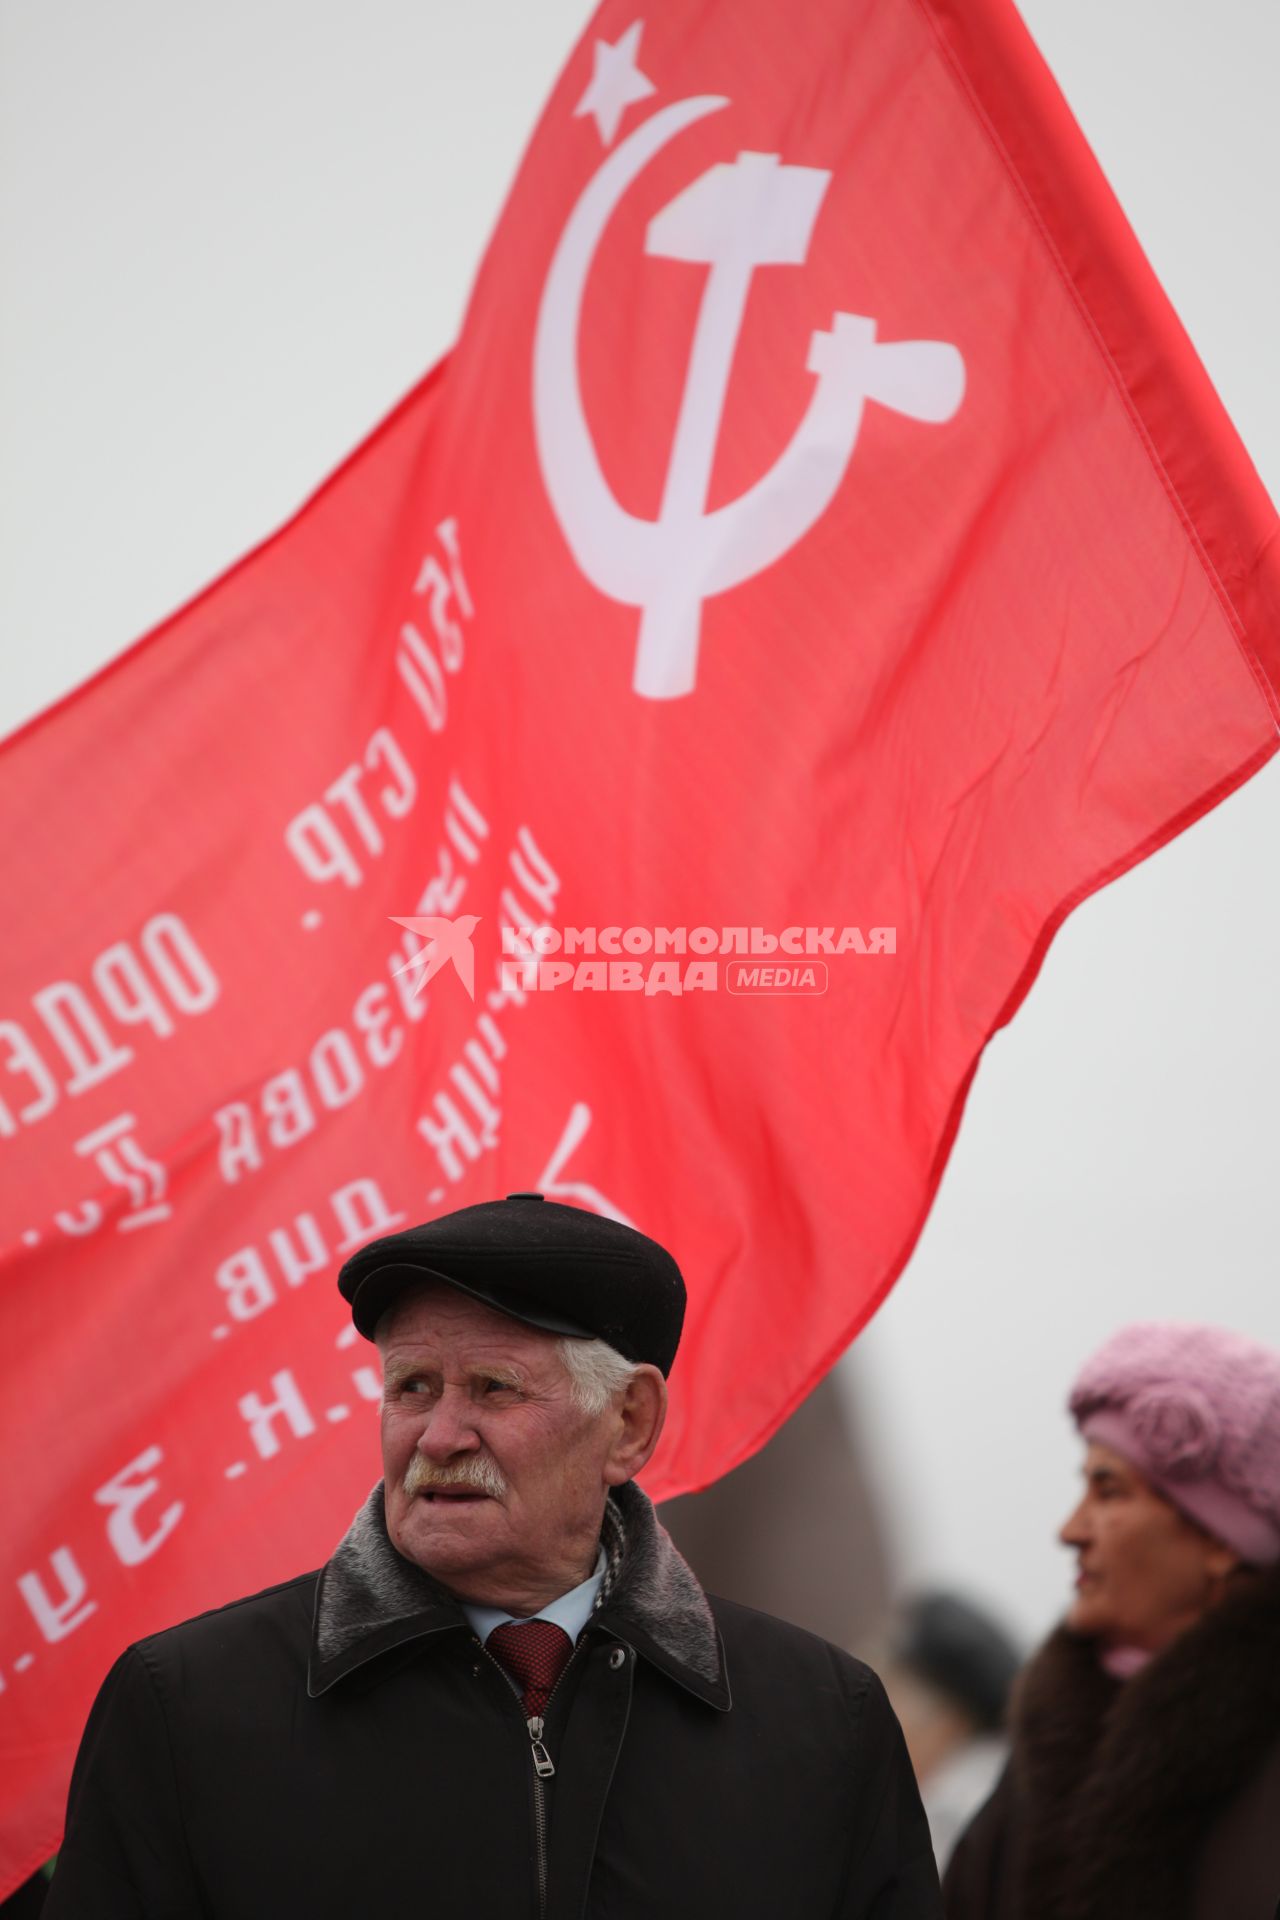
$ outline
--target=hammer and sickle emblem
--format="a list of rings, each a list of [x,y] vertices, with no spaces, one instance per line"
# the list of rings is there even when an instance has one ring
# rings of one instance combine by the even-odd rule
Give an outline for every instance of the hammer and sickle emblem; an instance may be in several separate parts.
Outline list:
[[[658,152],[687,127],[730,103],[724,97],[699,95],[655,112],[603,161],[577,201],[552,259],[538,313],[533,357],[533,410],[539,461],[552,506],[579,569],[603,595],[641,610],[632,687],[642,698],[667,699],[690,693],[695,686],[702,602],[768,569],[806,534],[833,500],[852,455],[867,398],[919,421],[942,423],[954,415],[964,394],[964,361],[954,345],[935,341],[876,342],[874,320],[837,311],[830,330],[812,333],[806,366],[818,378],[805,413],[775,465],[741,497],[711,512],[706,502],[728,381],[753,273],[760,265],[802,265],[830,177],[827,170],[781,164],[779,155],[741,152],[733,163],[714,164],[662,209],[646,228],[646,253],[708,266],[658,518],[651,521],[620,508],[602,472],[585,414],[577,368],[577,342],[585,282],[603,233],[624,192]]]

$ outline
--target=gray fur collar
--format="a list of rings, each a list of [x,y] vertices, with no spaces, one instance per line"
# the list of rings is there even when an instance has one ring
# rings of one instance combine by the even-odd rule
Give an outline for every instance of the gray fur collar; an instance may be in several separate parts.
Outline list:
[[[631,1482],[609,1496],[602,1533],[608,1566],[588,1632],[597,1626],[629,1644],[663,1672],[709,1704],[727,1710],[731,1704],[721,1643],[705,1593],[659,1522],[651,1501]],[[379,1481],[318,1578],[307,1690],[314,1698],[356,1668],[390,1648],[440,1632],[470,1629],[458,1603],[443,1587],[397,1552],[387,1535],[382,1485]]]

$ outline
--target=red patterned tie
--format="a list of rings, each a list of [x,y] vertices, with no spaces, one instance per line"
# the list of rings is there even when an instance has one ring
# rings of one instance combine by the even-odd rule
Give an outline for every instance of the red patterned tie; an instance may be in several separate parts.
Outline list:
[[[486,1647],[521,1686],[526,1716],[543,1716],[550,1695],[573,1651],[573,1643],[564,1629],[550,1621],[537,1619],[525,1622],[509,1622],[495,1628],[487,1637]]]

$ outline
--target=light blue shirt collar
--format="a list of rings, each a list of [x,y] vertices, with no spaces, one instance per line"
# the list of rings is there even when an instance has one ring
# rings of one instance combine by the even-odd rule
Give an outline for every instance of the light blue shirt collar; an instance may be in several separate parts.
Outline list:
[[[593,1610],[606,1568],[606,1553],[601,1546],[593,1572],[588,1579],[542,1608],[533,1618],[547,1620],[561,1627],[575,1644]],[[497,1626],[521,1618],[498,1609],[479,1607],[461,1603],[463,1611],[478,1639],[483,1643]]]

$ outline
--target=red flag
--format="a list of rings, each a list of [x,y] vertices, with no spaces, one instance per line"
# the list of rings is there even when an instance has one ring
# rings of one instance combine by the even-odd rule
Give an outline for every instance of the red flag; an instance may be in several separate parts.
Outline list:
[[[322,1559],[376,1473],[375,1376],[332,1287],[340,1259],[379,1230],[528,1186],[632,1219],[677,1252],[692,1295],[667,1437],[646,1485],[658,1497],[707,1482],[760,1445],[852,1337],[897,1275],[922,1225],[983,1044],[1017,1006],[1065,912],[1227,794],[1275,747],[1276,516],[1050,80],[1004,0],[813,0],[801,34],[776,0],[645,17],[606,3],[550,101],[479,278],[460,345],[280,535],[4,750],[6,993],[0,1037],[5,1448],[24,1497],[6,1532],[4,1886],[55,1846],[68,1767],[90,1694],[127,1639]]]

